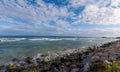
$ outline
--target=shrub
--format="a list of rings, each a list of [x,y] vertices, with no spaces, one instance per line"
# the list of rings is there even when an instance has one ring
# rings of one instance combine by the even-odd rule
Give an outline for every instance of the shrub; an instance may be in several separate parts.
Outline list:
[[[120,66],[115,62],[111,63],[113,64],[104,64],[102,63],[90,64],[90,71],[97,72],[120,72]]]

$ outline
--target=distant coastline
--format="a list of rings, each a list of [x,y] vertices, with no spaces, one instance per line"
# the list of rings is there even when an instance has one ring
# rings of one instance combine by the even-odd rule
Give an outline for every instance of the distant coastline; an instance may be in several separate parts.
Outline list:
[[[51,35],[52,36],[48,35],[50,36],[44,35],[38,36],[34,36],[30,35],[32,36],[28,35],[29,36],[25,35],[26,36],[22,35],[21,36],[17,35],[15,36],[14,34],[13,36],[11,35],[6,36],[8,35],[4,36],[0,36],[0,38],[10,38],[19,37],[17,38],[26,37],[74,37],[78,38],[76,37],[81,38],[120,38],[118,37],[113,37],[101,36],[100,37],[94,36],[96,37],[92,36],[64,36],[62,35],[63,36]]]

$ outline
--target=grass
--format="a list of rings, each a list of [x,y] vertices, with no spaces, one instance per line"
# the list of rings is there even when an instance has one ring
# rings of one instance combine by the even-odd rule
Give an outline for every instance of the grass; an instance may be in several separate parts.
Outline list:
[[[120,72],[120,67],[116,62],[112,62],[112,64],[105,64],[101,63],[91,64],[90,66],[90,70],[94,72]]]

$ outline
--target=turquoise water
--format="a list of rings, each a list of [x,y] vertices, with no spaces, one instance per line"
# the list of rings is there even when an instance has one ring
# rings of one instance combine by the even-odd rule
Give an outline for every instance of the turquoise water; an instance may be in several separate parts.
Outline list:
[[[99,45],[109,42],[114,41],[117,39],[109,38],[92,38],[76,37],[1,37],[0,40],[0,63],[3,63],[9,61],[14,58],[23,58],[29,56],[33,56],[37,54],[37,53],[41,53],[49,51],[57,51],[65,49],[80,48],[82,48],[95,45]]]

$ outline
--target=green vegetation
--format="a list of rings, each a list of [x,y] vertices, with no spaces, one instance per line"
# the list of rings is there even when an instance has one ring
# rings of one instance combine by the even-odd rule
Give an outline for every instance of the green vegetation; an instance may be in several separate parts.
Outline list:
[[[94,72],[120,72],[120,67],[116,62],[112,62],[112,64],[105,64],[101,63],[91,64],[90,66],[90,70]]]

